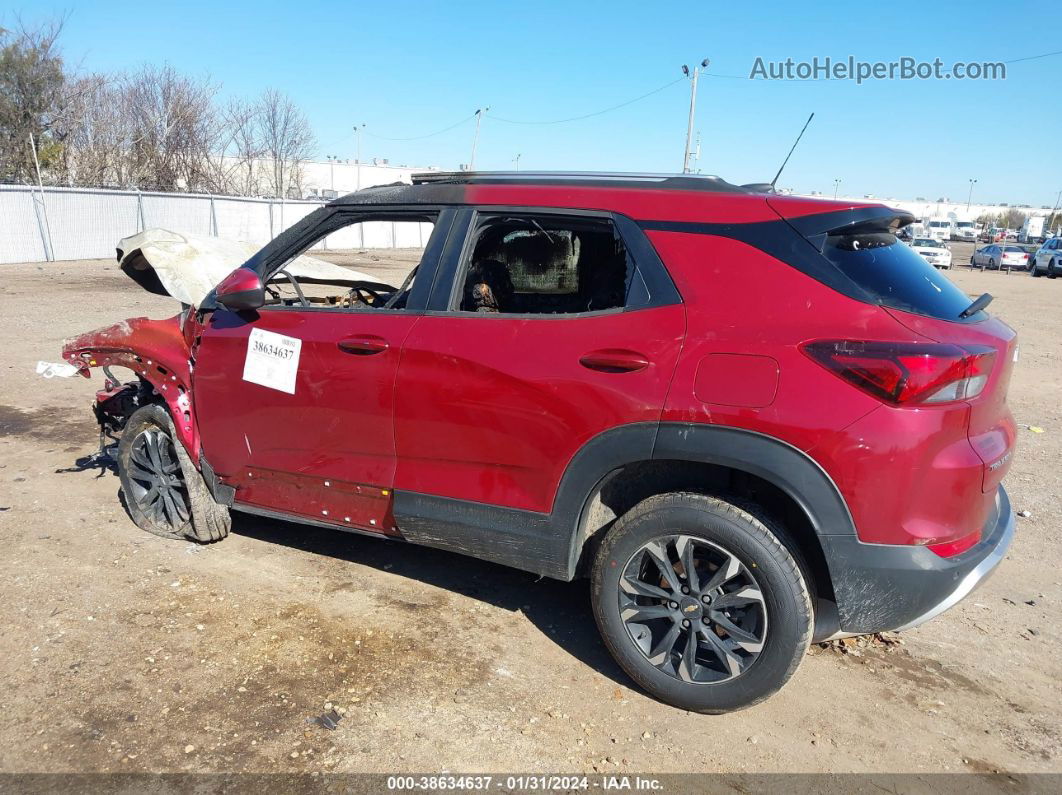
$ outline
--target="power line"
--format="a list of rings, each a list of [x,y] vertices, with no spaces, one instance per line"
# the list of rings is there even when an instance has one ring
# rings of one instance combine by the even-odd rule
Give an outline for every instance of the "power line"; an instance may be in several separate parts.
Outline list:
[[[1058,55],[1062,55],[1062,50],[1036,55],[1004,61],[1002,62],[1008,64],[1038,59]]]
[[[684,80],[684,76],[671,81],[637,97],[609,107],[589,113],[573,117],[549,120],[514,120],[493,115],[486,117],[490,120],[519,125],[548,125],[566,123],[585,119],[601,115],[636,103],[660,92]]]
[[[477,114],[473,114],[462,119],[454,124],[440,130],[426,134],[407,137],[392,137],[380,135],[365,130],[364,134],[371,137],[383,140],[392,141],[409,141],[425,139],[446,133],[464,124],[474,118]]]

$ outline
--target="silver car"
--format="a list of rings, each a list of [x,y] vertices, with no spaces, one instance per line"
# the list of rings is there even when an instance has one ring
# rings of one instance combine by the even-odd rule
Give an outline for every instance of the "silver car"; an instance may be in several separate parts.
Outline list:
[[[1032,275],[1036,277],[1046,274],[1050,279],[1062,274],[1062,238],[1047,239],[1030,259],[1030,270]]]

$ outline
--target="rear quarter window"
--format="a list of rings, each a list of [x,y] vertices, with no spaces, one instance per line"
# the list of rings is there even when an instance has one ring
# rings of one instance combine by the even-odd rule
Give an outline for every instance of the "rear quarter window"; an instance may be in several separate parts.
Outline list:
[[[916,252],[902,243],[891,233],[878,232],[852,235],[828,235],[822,254],[846,276],[882,305],[896,309],[941,319],[959,321],[959,315],[971,304],[971,299]]]

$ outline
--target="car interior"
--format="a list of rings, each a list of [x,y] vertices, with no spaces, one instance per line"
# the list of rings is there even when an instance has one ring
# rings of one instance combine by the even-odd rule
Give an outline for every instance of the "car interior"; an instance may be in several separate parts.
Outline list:
[[[544,216],[488,216],[481,221],[466,268],[459,308],[462,312],[520,314],[572,314],[623,308],[633,275],[633,262],[609,219]]]

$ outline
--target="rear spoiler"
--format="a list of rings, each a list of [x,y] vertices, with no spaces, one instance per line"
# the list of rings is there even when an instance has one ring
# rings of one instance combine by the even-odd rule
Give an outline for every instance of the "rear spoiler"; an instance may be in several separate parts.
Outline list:
[[[875,205],[785,219],[791,226],[821,252],[828,236],[885,233],[894,234],[904,227],[916,221],[914,214],[880,205]]]

